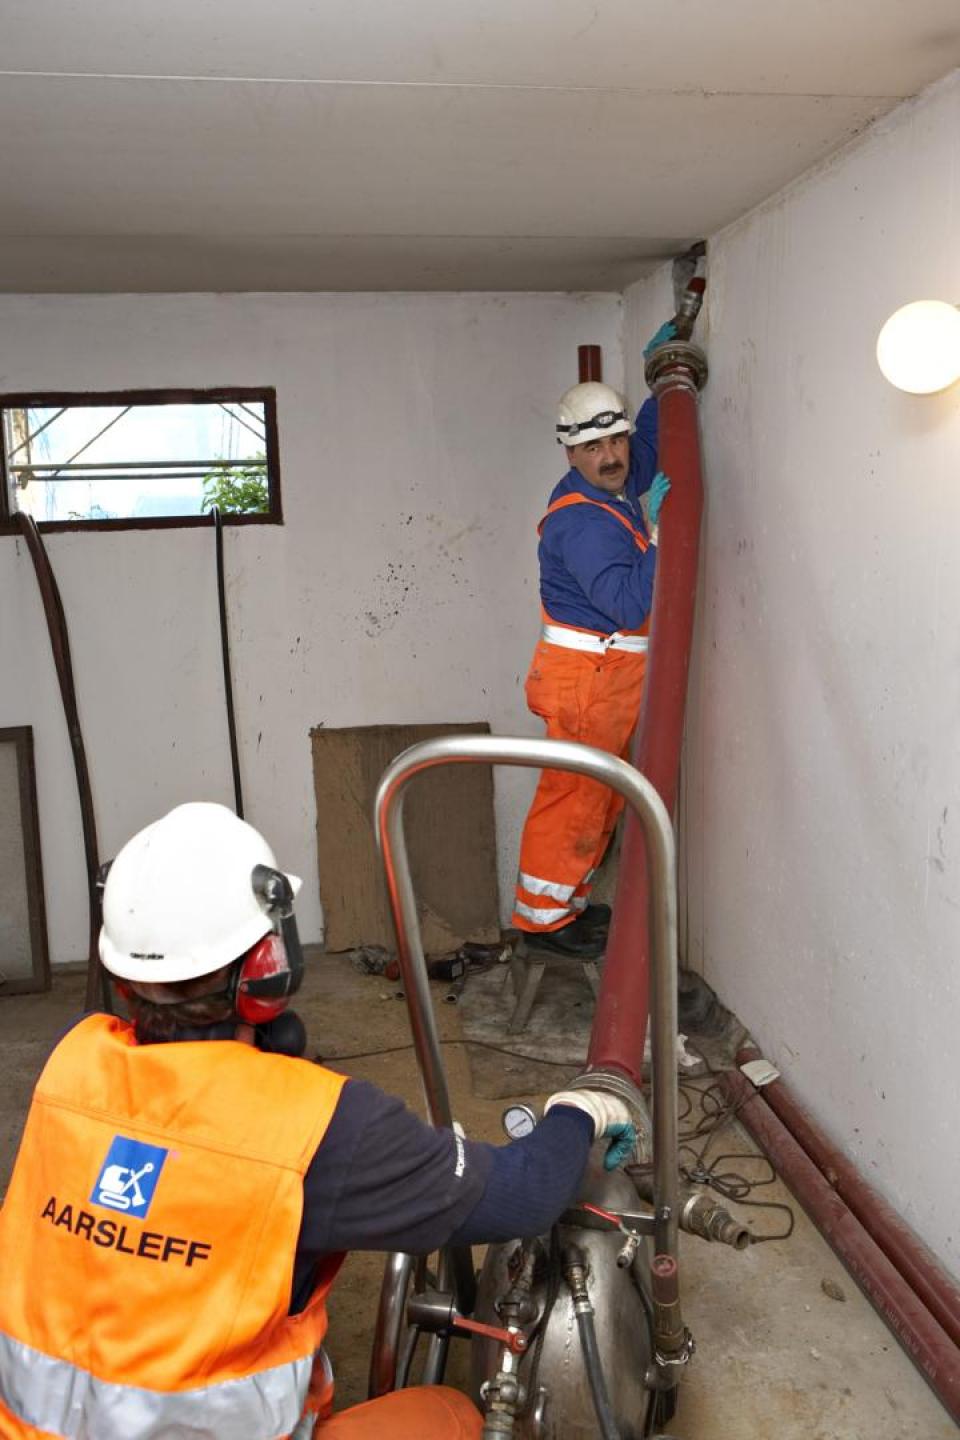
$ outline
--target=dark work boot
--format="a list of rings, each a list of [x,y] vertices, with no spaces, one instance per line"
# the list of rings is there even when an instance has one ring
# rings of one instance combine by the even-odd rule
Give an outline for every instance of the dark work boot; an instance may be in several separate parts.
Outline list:
[[[596,936],[605,942],[610,925],[612,912],[609,905],[601,903],[589,903],[581,913],[576,922],[584,933]]]
[[[534,950],[544,951],[579,960],[599,958],[603,953],[605,942],[605,933],[601,935],[584,927],[580,916],[574,921],[554,931],[532,933],[526,932],[525,937],[528,947]]]

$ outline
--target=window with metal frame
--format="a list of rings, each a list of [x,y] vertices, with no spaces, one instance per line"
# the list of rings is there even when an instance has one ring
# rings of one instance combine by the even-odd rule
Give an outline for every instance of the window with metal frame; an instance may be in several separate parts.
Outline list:
[[[282,523],[275,390],[246,388],[225,390],[160,390],[101,393],[28,393],[0,396],[0,528],[13,530],[17,512],[28,511],[42,528],[51,530],[171,527],[207,524],[214,505],[228,523]]]

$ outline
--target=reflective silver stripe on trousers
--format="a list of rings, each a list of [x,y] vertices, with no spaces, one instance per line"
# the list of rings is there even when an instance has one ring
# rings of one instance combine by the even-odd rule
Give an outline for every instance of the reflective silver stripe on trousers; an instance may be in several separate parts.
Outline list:
[[[609,649],[641,653],[647,652],[649,645],[648,636],[626,635],[616,632],[606,637],[591,634],[564,626],[553,624],[544,624],[542,628],[542,638],[545,642],[566,648],[604,654]]]
[[[563,902],[571,901],[576,885],[564,885],[524,873],[520,871],[518,875],[518,885],[532,895],[548,897]]]
[[[515,913],[536,924],[543,926],[549,926],[567,917],[571,917],[574,913],[572,907],[552,908],[548,909],[529,906],[517,899],[514,907]]]
[[[8,1409],[24,1423],[63,1440],[188,1440],[279,1440],[294,1431],[304,1408],[312,1366],[312,1356],[243,1377],[185,1391],[166,1392],[101,1381],[86,1371],[0,1333],[0,1395]]]

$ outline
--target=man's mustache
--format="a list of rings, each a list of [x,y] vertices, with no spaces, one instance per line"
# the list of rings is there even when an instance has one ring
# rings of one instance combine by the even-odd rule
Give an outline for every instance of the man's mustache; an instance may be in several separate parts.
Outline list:
[[[609,475],[621,473],[625,467],[621,463],[617,462],[600,467],[600,475]]]

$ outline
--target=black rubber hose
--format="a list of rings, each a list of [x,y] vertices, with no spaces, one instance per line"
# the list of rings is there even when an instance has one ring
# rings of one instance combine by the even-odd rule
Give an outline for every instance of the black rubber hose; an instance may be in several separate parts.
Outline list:
[[[224,564],[222,518],[219,505],[210,509],[214,524],[221,645],[224,685],[236,814],[243,820],[243,804],[230,657]]]
[[[98,843],[92,791],[78,709],[66,616],[60,591],[43,541],[34,517],[21,510],[16,517],[33,563],[43,605],[74,763],[81,819],[88,895],[89,943],[84,1007],[86,1012],[101,1009],[108,1014],[112,1013],[110,986],[99,958],[98,940],[100,924],[100,909],[97,881],[99,868]]]
[[[621,1440],[620,1433],[614,1418],[598,1349],[593,1311],[580,1310],[576,1315],[587,1375],[602,1440]]]

